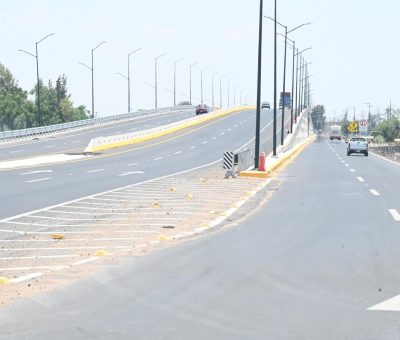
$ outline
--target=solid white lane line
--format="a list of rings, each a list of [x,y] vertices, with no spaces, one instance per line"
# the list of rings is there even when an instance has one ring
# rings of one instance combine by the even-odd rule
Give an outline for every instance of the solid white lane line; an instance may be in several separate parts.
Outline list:
[[[370,189],[370,192],[375,196],[380,196],[380,194],[377,190],[373,189]]]
[[[49,146],[45,146],[45,148],[52,148],[58,146],[56,145],[47,145]]]
[[[117,238],[119,237],[115,237],[111,238],[82,238],[72,239],[66,238],[68,239],[63,239],[62,242],[77,242],[86,241],[84,242],[91,241],[126,241],[141,240],[144,238],[137,238],[139,237],[131,238],[125,237]],[[12,240],[0,240],[1,243],[10,243],[15,242],[19,243],[24,242],[43,242],[47,243],[51,242],[55,243],[57,241],[50,239],[41,239],[43,240],[37,239],[33,239],[25,240],[16,239]]]
[[[24,270],[41,269],[63,269],[69,267],[67,266],[33,266],[31,267],[14,267],[4,268],[0,268],[0,271],[20,271]]]
[[[24,173],[20,173],[20,175],[29,175],[43,173],[51,173],[54,171],[52,170],[39,170],[35,171],[32,171]]]
[[[399,222],[400,220],[400,216],[399,212],[395,209],[388,209],[389,212],[392,216],[395,221]]]
[[[10,151],[10,155],[11,154],[17,153],[24,152],[24,150],[13,150],[15,151]]]
[[[26,183],[31,183],[50,180],[53,178],[43,178],[42,179],[30,180],[24,182]]]
[[[137,174],[144,174],[144,172],[140,171],[134,171],[132,172],[127,172],[117,175],[120,177],[132,175]]]
[[[87,173],[92,173],[101,172],[105,170],[106,169],[97,169],[95,170],[87,171]]]
[[[178,151],[174,153],[174,155],[178,155],[182,153],[182,151]]]
[[[361,177],[357,177],[357,179],[358,181],[363,183],[364,182],[366,181]]]
[[[158,157],[153,159],[155,161],[161,160],[164,158],[162,157]]]

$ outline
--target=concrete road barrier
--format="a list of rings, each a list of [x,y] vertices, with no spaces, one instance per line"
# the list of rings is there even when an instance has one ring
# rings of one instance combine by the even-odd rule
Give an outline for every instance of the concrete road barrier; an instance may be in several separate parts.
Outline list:
[[[241,111],[254,109],[254,107],[248,106],[239,106],[232,108],[219,110],[206,114],[200,115],[177,122],[154,128],[130,133],[103,137],[98,137],[91,140],[84,151],[86,153],[92,153],[129,145],[143,142],[171,134],[180,130],[204,123],[208,121]]]

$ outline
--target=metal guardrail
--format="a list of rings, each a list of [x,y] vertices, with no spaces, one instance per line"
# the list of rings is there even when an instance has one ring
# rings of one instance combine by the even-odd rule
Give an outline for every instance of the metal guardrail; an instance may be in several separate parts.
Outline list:
[[[0,133],[0,141],[5,141],[42,135],[51,133],[71,130],[79,128],[105,124],[117,121],[128,119],[132,119],[139,116],[152,114],[157,113],[163,113],[170,112],[178,110],[186,110],[193,109],[195,106],[184,105],[186,106],[180,106],[149,110],[104,117],[97,118],[93,118],[82,120],[59,124],[26,129],[5,131]]]
[[[375,144],[369,145],[369,150],[375,153],[391,159],[395,161],[400,161],[400,145],[388,145],[390,144],[383,145]]]

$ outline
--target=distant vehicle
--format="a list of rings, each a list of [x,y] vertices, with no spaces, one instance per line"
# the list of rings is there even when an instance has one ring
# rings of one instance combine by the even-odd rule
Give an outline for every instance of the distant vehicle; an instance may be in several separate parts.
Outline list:
[[[270,103],[268,102],[262,102],[261,107],[261,109],[270,109],[271,107]]]
[[[353,153],[362,153],[366,156],[368,156],[368,142],[366,138],[362,137],[353,137],[349,140],[347,150],[347,156],[349,156]]]
[[[341,126],[337,125],[333,125],[331,126],[330,127],[330,140],[339,140],[339,142],[342,138],[341,133]]]
[[[201,104],[196,107],[196,115],[207,113],[209,112],[209,110],[208,106],[204,104]]]
[[[291,92],[281,92],[280,96],[279,109],[282,109],[282,105],[283,105],[287,108],[290,108],[292,103],[291,98]]]

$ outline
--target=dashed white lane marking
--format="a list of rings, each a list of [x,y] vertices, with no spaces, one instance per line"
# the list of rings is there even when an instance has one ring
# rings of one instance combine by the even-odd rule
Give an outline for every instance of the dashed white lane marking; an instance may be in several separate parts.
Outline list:
[[[122,177],[136,174],[144,174],[144,172],[142,171],[135,171],[131,172],[126,172],[119,175],[117,176]]]
[[[191,146],[190,149],[192,150],[196,148],[196,146]]]
[[[128,164],[128,166],[134,166],[140,164],[138,163],[130,163],[132,164]]]
[[[14,267],[4,268],[0,268],[0,271],[17,271],[30,270],[35,269],[33,270],[40,269],[60,269],[67,268],[67,266],[35,266],[33,267]]]
[[[389,212],[392,216],[395,221],[399,222],[400,220],[400,216],[399,212],[395,209],[388,209]]]
[[[101,172],[105,170],[106,169],[95,169],[97,170],[92,170],[86,172],[88,173],[92,173]]]
[[[24,150],[13,150],[15,151],[10,151],[10,155],[11,154],[17,153],[24,152]]]
[[[229,128],[226,130],[229,131],[229,132],[233,130]]]
[[[377,190],[373,189],[368,190],[375,196],[380,196],[380,194]]]
[[[223,132],[220,133],[221,137],[222,136],[226,134]]]
[[[351,169],[353,168],[349,169],[350,171],[351,172],[355,172],[355,169]]]
[[[73,144],[83,142],[80,140],[76,140],[72,142]]]
[[[76,266],[92,262],[99,260],[97,259],[99,258],[93,257],[90,258],[74,262],[70,265],[75,266]]]
[[[399,295],[392,298],[382,302],[367,309],[367,310],[382,311],[400,311],[400,295]]]
[[[212,139],[212,140],[216,140],[218,138],[214,136]]]
[[[208,143],[207,141],[203,141],[202,144],[204,145]]]
[[[178,151],[174,153],[174,155],[178,155],[182,153],[182,151]]]
[[[32,171],[24,173],[20,173],[20,175],[29,175],[43,173],[51,173],[54,171],[52,170],[39,170],[35,171]]]
[[[345,163],[345,161],[343,160],[341,160],[341,163]]]
[[[357,180],[360,182],[364,183],[366,181],[361,177],[357,177]]]
[[[52,148],[58,146],[54,144],[55,145],[48,145],[44,147],[46,148]]]
[[[162,157],[157,157],[152,160],[156,161],[161,160],[164,158]]]
[[[234,125],[234,128],[237,128],[238,126],[239,125]]]
[[[349,167],[349,164],[345,164],[346,167]]]
[[[30,180],[24,182],[26,183],[31,183],[45,181],[51,180],[53,178],[40,178],[42,179]]]

